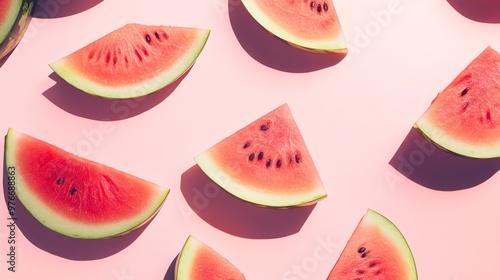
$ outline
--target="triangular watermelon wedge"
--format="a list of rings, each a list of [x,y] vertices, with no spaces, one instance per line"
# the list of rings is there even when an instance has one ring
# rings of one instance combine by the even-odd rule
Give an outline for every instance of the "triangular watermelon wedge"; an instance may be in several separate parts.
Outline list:
[[[487,47],[482,53],[469,63],[443,91],[438,94],[424,113],[417,121],[415,125],[422,134],[432,141],[436,146],[459,155],[474,158],[493,158],[500,157],[500,54],[491,47]]]
[[[131,23],[113,31],[76,51],[50,64],[51,68],[66,81],[84,92],[101,97],[116,99],[131,98],[147,95],[164,87],[176,80],[192,66],[204,47],[211,30],[187,27],[167,26],[153,26]]]
[[[262,206],[283,207],[311,205],[327,196],[318,172],[288,105],[284,104],[219,142],[194,158],[203,171],[216,183],[231,194],[244,200]]]
[[[382,215],[374,210],[368,209],[363,217],[358,224],[328,277],[327,280],[362,279],[365,280],[418,280],[417,271],[413,255],[407,242],[401,232],[392,222]]]
[[[187,239],[176,261],[175,276],[175,280],[244,280],[245,278],[243,274],[229,261],[212,248],[192,235],[190,235]]]
[[[5,152],[6,171],[8,176],[9,191],[15,194],[28,211],[41,223],[48,228],[66,236],[85,239],[93,239],[110,237],[125,234],[149,221],[159,211],[170,190],[107,166],[77,156],[48,143],[10,128],[7,134]]]
[[[347,53],[347,44],[332,0],[325,0],[319,1],[313,0],[291,1],[269,0],[242,0],[242,2],[252,17],[264,28],[270,33],[295,47],[309,51],[324,53],[336,52],[337,53]]]

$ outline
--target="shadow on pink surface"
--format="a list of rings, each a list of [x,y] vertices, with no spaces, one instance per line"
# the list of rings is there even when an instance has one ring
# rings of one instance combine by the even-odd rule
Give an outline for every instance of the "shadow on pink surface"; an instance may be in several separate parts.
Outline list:
[[[67,259],[76,260],[92,260],[104,258],[114,254],[124,249],[138,238],[153,219],[152,219],[142,226],[124,235],[106,239],[78,239],[62,235],[49,229],[36,220],[17,198],[13,199],[12,193],[9,193],[9,188],[6,164],[4,159],[3,164],[3,189],[6,205],[10,205],[15,208],[10,211],[10,216],[15,222],[17,234],[22,233],[27,240],[37,247],[47,252]],[[22,240],[16,236],[16,244],[20,249],[26,246],[18,243]]]
[[[57,18],[69,16],[85,11],[95,6],[104,0],[89,0],[85,1],[77,0],[39,0],[34,13],[34,17],[41,18]]]
[[[487,180],[491,177],[499,170],[500,164],[500,159],[481,159],[469,158],[446,151],[437,147],[424,137],[416,128],[412,128],[389,163],[392,166],[399,172],[409,179],[425,187],[436,190],[445,191],[453,191],[467,189],[479,185]]]
[[[475,21],[487,23],[500,23],[500,1],[496,0],[447,0],[450,5],[458,12],[465,17]]]
[[[299,232],[305,222],[316,205],[283,209],[269,208],[258,206],[242,200],[234,196],[218,186],[204,173],[198,165],[195,165],[182,174],[181,181],[181,191],[186,201],[193,211],[201,218],[211,225],[218,229],[233,235],[246,238],[260,239],[271,238],[277,238],[287,236]]]
[[[175,269],[177,260],[179,256],[180,255],[177,255],[170,264],[164,277],[163,280],[175,280]]]
[[[171,84],[157,91],[145,96],[135,98],[123,99],[108,99],[88,94],[76,88],[64,80],[54,72],[48,76],[57,83],[42,93],[44,97],[63,110],[74,115],[90,119],[104,121],[110,121],[121,120],[133,117],[145,112],[159,104],[175,91],[189,70]]]
[[[286,72],[294,72],[298,73],[305,72],[310,72],[333,66],[339,63],[346,55],[334,53],[329,54],[309,52],[292,46],[271,34],[254,20],[240,0],[229,0],[228,8],[231,25],[236,36],[243,49],[252,57],[259,62],[269,67]]]
[[[5,64],[11,55],[15,50],[15,48],[0,60],[0,68]]]

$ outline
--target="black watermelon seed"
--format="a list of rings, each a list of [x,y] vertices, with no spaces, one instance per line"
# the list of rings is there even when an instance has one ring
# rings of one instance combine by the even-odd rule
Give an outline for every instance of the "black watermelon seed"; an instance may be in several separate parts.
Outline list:
[[[365,270],[360,269],[355,272],[359,275],[361,275],[365,274]]]
[[[149,43],[151,42],[151,39],[149,35],[146,35],[145,38],[148,44]]]
[[[263,152],[260,152],[258,156],[258,160],[262,160],[264,155]]]
[[[327,3],[324,3],[323,5],[323,9],[325,12],[328,11],[328,7],[329,8]]]
[[[60,177],[59,177],[56,182],[57,185],[60,185],[64,182],[64,178]]]
[[[299,155],[295,155],[295,159],[296,163],[299,163],[300,162],[300,158]]]
[[[266,131],[270,128],[266,125],[262,125],[261,128],[261,130]]]
[[[276,164],[277,167],[280,168],[282,164],[282,161],[280,160],[278,160]]]
[[[270,167],[272,162],[272,161],[270,158],[266,163],[266,167]]]
[[[361,247],[358,249],[358,253],[362,253],[366,251],[366,248],[365,247]]]
[[[463,96],[467,94],[469,90],[468,86],[467,88],[466,88],[461,92],[461,96]]]
[[[254,160],[255,156],[255,154],[253,153],[249,156],[249,160],[251,161]]]
[[[156,38],[156,39],[160,40],[160,36],[158,32],[155,32],[154,34]]]
[[[369,265],[370,268],[374,267],[378,265],[376,262],[371,262]]]
[[[243,147],[244,149],[250,146],[250,142],[246,142]]]
[[[317,5],[317,12],[320,13],[322,9],[322,6],[321,5]]]
[[[316,7],[315,6],[315,2],[313,1],[311,1],[310,6],[312,8]]]
[[[77,192],[77,188],[75,187],[74,187],[70,190],[70,194],[73,195]]]
[[[361,256],[361,258],[366,258],[369,252],[364,252]]]

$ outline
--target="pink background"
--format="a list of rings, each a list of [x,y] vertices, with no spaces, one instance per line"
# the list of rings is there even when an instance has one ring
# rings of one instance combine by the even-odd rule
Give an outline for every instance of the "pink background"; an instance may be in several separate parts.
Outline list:
[[[225,256],[251,280],[325,279],[359,220],[369,207],[389,217],[403,232],[413,251],[420,280],[465,280],[492,279],[498,265],[500,226],[500,175],[496,173],[499,160],[468,160],[436,150],[411,129],[433,98],[474,58],[488,45],[500,50],[499,8],[481,9],[480,5],[493,5],[486,1],[404,0],[334,1],[350,50],[348,56],[311,54],[292,48],[266,33],[252,20],[239,0],[210,0],[193,2],[146,0],[41,1],[25,38],[0,68],[1,102],[0,132],[12,127],[86,157],[170,188],[171,192],[159,214],[146,226],[123,237],[109,240],[74,240],[54,233],[39,224],[17,203],[17,273],[7,271],[8,238],[6,199],[0,200],[0,213],[5,225],[0,228],[0,279],[85,279],[102,280],[173,279],[174,261],[188,235],[193,234]],[[253,207],[222,192],[196,167],[193,157],[226,136],[285,102],[289,104],[322,177],[329,197],[312,207],[276,211]],[[129,22],[206,28],[212,31],[205,48],[191,70],[175,83],[143,99],[124,101],[107,101],[89,96],[71,87],[51,71],[48,64]]]

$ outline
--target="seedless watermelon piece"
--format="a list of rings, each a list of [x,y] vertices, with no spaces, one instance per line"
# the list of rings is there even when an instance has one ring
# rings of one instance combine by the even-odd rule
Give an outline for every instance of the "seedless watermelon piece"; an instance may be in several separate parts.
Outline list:
[[[245,278],[243,274],[229,261],[212,248],[192,235],[190,235],[187,239],[177,259],[175,271],[175,280],[244,280]]]
[[[416,267],[413,255],[407,242],[398,228],[388,219],[375,211],[368,209],[351,236],[335,265],[326,280],[357,279],[372,280],[418,280]]]
[[[76,156],[48,143],[17,131],[11,128],[7,133],[5,155],[6,164],[9,182],[14,182],[13,188],[17,197],[29,212],[41,223],[50,229],[67,236],[85,239],[92,239],[110,237],[127,233],[150,220],[159,211],[170,190],[152,183],[104,165]]]
[[[292,1],[274,0],[242,0],[243,4],[256,21],[268,31],[272,34],[282,39],[292,45],[306,50],[318,52],[334,52],[345,53],[347,50],[347,46],[337,14],[333,4],[332,0],[296,0]]]
[[[147,95],[168,85],[177,79],[192,66],[204,47],[211,30],[186,27],[160,26],[150,26],[138,24],[128,24],[100,38],[86,46],[50,64],[51,68],[66,81],[81,90],[90,94],[108,98],[120,99],[137,97]]]
[[[18,45],[25,33],[37,2],[36,0],[0,0],[0,60],[4,58],[8,54]]]
[[[297,125],[287,104],[284,104],[265,115],[216,144],[194,158],[203,171],[216,183],[230,193],[246,201],[263,206],[282,207],[310,205],[326,197],[326,193],[315,165]]]
[[[415,125],[422,133],[439,147],[463,156],[477,158],[492,158],[500,156],[500,54],[490,47],[488,47],[477,57],[441,92],[437,96]]]

